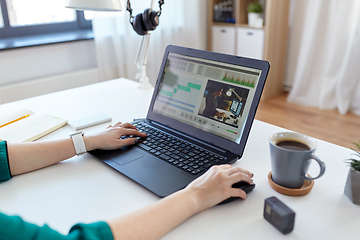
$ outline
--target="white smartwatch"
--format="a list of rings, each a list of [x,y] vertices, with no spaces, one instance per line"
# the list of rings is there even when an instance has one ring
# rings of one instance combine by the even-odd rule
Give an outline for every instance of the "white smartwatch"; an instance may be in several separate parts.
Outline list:
[[[76,152],[76,155],[79,156],[85,153],[86,153],[86,149],[83,137],[84,133],[81,131],[68,135],[71,137],[69,138],[72,138]]]

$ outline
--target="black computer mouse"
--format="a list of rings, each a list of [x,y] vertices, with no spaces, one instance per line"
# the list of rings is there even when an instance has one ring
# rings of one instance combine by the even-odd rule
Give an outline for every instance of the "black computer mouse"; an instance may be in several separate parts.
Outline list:
[[[247,193],[251,192],[255,187],[255,184],[250,184],[244,181],[240,181],[232,185],[232,188],[239,188],[246,192]],[[238,197],[231,197],[227,199],[226,199],[218,204],[219,205],[228,203],[234,201],[234,200],[240,198]]]

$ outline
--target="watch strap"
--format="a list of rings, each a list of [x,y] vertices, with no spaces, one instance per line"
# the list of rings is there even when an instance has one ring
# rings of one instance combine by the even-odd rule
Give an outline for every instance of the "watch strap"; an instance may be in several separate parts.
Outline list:
[[[83,137],[84,133],[81,131],[79,132],[75,132],[77,133],[70,134],[70,138],[71,136],[75,149],[77,157],[78,156],[83,154],[86,153],[86,149]]]

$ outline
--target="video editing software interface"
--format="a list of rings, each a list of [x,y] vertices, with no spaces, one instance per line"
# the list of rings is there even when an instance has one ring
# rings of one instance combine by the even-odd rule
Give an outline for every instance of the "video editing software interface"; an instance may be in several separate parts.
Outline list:
[[[173,53],[169,53],[164,70],[153,108],[153,111],[163,115],[224,138],[234,142],[239,143],[243,132],[261,72],[261,69],[256,69],[198,58]]]

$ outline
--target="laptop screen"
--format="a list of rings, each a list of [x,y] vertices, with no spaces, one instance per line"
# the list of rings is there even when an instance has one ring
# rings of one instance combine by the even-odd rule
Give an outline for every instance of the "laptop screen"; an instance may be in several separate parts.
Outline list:
[[[199,58],[170,52],[167,57],[164,69],[152,110],[154,112],[197,128],[236,143],[240,142],[241,138],[250,109],[251,105],[262,70]]]

